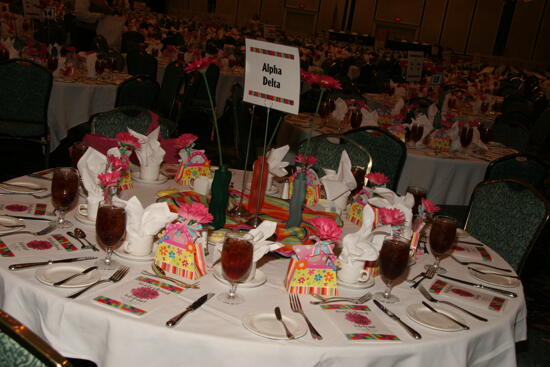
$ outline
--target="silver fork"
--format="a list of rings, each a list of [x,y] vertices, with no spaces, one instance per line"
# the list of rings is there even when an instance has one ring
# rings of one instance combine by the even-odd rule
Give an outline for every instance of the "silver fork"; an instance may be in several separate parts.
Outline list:
[[[312,337],[317,340],[322,340],[323,338],[314,327],[309,320],[305,314],[302,308],[298,295],[294,294],[289,294],[289,298],[290,304],[292,311],[296,313],[300,313],[303,317],[307,324]]]
[[[310,301],[310,304],[318,305],[321,304],[326,304],[336,302],[347,302],[355,304],[362,304],[366,302],[372,298],[372,294],[369,292],[358,298],[346,297],[331,297],[329,298],[316,295],[314,295],[315,297],[319,299],[319,301]]]
[[[105,283],[107,282],[111,282],[115,283],[121,280],[127,274],[129,270],[129,266],[122,266],[118,268],[116,272],[111,275],[112,276],[107,279],[105,279],[99,280],[85,288],[73,294],[66,297],[72,299],[77,298],[77,297],[93,287],[99,284]]]
[[[436,268],[434,266],[430,266],[426,271],[423,276],[419,279],[412,285],[411,284],[411,288],[416,289],[424,279],[431,279],[435,276],[436,272]]]
[[[469,261],[463,261],[456,258],[455,256],[451,255],[450,257],[457,262],[463,265],[480,265],[488,267],[493,269],[502,271],[507,272],[512,272],[510,269],[502,268],[487,264],[486,263]]]
[[[446,301],[439,300],[435,298],[421,285],[420,284],[419,289],[420,293],[429,301],[431,302],[445,304],[453,307],[461,311],[466,313],[475,318],[481,321],[487,322],[488,320],[487,319],[483,317],[473,313],[453,303]]]
[[[40,236],[45,235],[50,233],[57,228],[57,224],[55,223],[49,225],[45,228],[41,230],[36,232],[28,231],[21,231],[11,232],[0,235],[0,238],[11,235],[29,234],[35,236]]]

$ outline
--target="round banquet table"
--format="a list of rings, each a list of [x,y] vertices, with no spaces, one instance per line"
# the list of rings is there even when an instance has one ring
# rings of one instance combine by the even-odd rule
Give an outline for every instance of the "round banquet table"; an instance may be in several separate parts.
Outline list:
[[[477,184],[483,181],[486,169],[490,161],[505,155],[515,153],[515,150],[499,146],[495,143],[490,143],[489,150],[486,155],[455,153],[444,153],[436,155],[431,149],[407,149],[407,156],[398,185],[397,192],[403,196],[408,186],[417,186],[425,188],[428,193],[428,198],[439,205],[468,205],[473,190]],[[310,130],[309,123],[305,123],[301,118],[293,115],[286,115],[278,131],[276,142],[277,146],[290,145],[290,152],[284,160],[292,161],[297,150],[300,142],[306,139]],[[312,130],[312,136],[339,133],[338,128],[328,125],[320,127],[315,125]]]
[[[189,314],[174,328],[165,328],[165,322],[203,294],[227,292],[228,287],[214,278],[211,271],[200,280],[200,289],[186,290],[179,295],[170,295],[165,302],[140,318],[93,302],[95,296],[134,278],[149,267],[150,262],[135,262],[117,258],[122,263],[130,266],[130,272],[120,283],[100,285],[74,300],[64,298],[76,290],[43,285],[35,277],[36,267],[12,272],[7,269],[9,264],[48,259],[38,249],[22,256],[0,258],[0,306],[46,340],[65,356],[92,360],[100,366],[217,366],[222,365],[257,366],[415,366],[516,366],[515,343],[526,338],[526,306],[521,285],[511,290],[518,292],[518,298],[506,300],[505,307],[499,312],[462,305],[490,320],[486,324],[460,312],[471,331],[441,332],[417,324],[406,315],[405,307],[422,302],[421,295],[402,281],[392,292],[401,298],[401,302],[387,307],[423,335],[421,340],[414,340],[400,326],[377,309],[370,300],[366,304],[401,341],[348,341],[326,313],[317,306],[309,304],[310,296],[300,296],[304,311],[324,338],[321,342],[313,340],[309,333],[296,340],[272,340],[250,333],[242,324],[243,316],[253,312],[272,312],[275,306],[280,306],[283,314],[303,324],[303,319],[290,311],[287,293],[283,285],[288,259],[267,256],[260,260],[258,270],[267,275],[267,283],[257,288],[239,288],[238,293],[246,298],[246,302],[237,306],[228,306],[213,298],[199,309]],[[169,188],[182,189],[172,181],[160,185],[134,184],[134,188],[122,193],[124,199],[136,194],[145,205],[152,203],[158,190]],[[447,258],[442,263],[452,275],[473,281],[463,267]],[[77,226],[85,230],[90,240],[95,243],[95,227],[78,222],[71,211],[68,216]],[[419,273],[425,264],[433,262],[431,256],[421,256],[410,271],[409,278]],[[79,250],[52,257],[63,258],[87,255],[104,256],[103,252]],[[3,238],[4,246],[34,238],[23,234]],[[357,296],[364,294],[365,290],[351,290],[340,287],[340,295]],[[495,266],[507,266],[504,260],[489,248]],[[33,230],[45,227],[42,221],[26,221],[28,227]],[[48,185],[47,181],[25,177],[16,180]],[[375,286],[368,291],[384,290],[380,278],[375,278]],[[357,227],[349,223],[344,226],[344,232],[355,231]],[[234,172],[233,183],[238,186],[240,172]],[[212,264],[214,250],[211,250],[206,263]],[[31,197],[20,196],[21,201],[34,202]],[[92,261],[74,263],[87,267]],[[113,272],[102,272],[103,279]],[[10,199],[0,196],[1,203]],[[424,281],[424,286],[429,287],[429,281]]]

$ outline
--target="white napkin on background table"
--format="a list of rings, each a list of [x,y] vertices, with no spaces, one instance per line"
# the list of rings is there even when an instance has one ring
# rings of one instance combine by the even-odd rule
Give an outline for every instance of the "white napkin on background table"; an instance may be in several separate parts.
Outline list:
[[[398,115],[402,112],[401,111],[405,104],[403,98],[399,98],[399,99],[395,104],[390,113],[392,117],[393,116]]]
[[[416,143],[416,147],[421,147],[425,146],[423,142],[426,137],[427,136],[428,136],[433,129],[433,126],[432,121],[430,121],[426,115],[422,114],[415,119],[414,119],[412,124],[418,125],[423,127],[423,133],[421,139]]]
[[[407,192],[405,195],[401,196],[389,189],[380,187],[376,187],[373,191],[373,197],[368,200],[368,203],[379,208],[392,208],[399,209],[404,215],[405,220],[403,237],[410,238],[412,234],[412,229],[411,231],[413,217],[412,208],[415,202],[413,194]]]
[[[85,64],[87,72],[87,77],[90,78],[96,78],[96,73],[95,66],[97,58],[97,53],[93,52],[94,53],[80,52],[79,51],[79,56],[85,59]]]
[[[19,51],[17,51],[14,47],[14,43],[15,39],[10,37],[11,38],[8,38],[0,40],[0,41],[7,50],[9,54],[9,58],[11,59],[20,57],[19,56]]]
[[[356,188],[357,184],[355,179],[351,171],[352,166],[351,161],[346,151],[342,151],[339,167],[337,172],[329,169],[324,169],[326,175],[320,179],[320,180],[324,186],[326,194],[328,200],[334,200]]]
[[[127,218],[126,223],[126,235],[129,241],[133,238],[139,239],[139,238],[156,234],[169,223],[177,219],[178,214],[170,211],[166,202],[152,204],[145,208],[144,209],[139,199],[135,196],[134,196],[124,203],[126,203],[125,209]]]
[[[335,102],[335,109],[332,113],[332,117],[338,121],[342,121],[344,119],[348,109],[346,102],[341,98],[337,98]]]
[[[427,112],[427,116],[429,120],[433,122],[438,111],[438,109],[434,102],[428,107]]]
[[[461,149],[460,136],[459,122],[457,120],[448,131],[448,134],[451,140],[451,146],[450,150],[453,151],[458,151]]]
[[[361,109],[362,119],[361,126],[378,126],[378,122],[379,116],[377,111],[375,110],[371,111],[367,111],[367,110],[363,108]]]
[[[474,127],[473,130],[473,135],[471,145],[469,146],[474,147],[475,147],[480,150],[484,151],[488,151],[488,147],[481,141],[479,129],[478,127]]]
[[[99,173],[105,172],[107,164],[107,160],[106,156],[93,148],[89,147],[78,162],[77,166],[82,182],[88,193],[88,202],[98,202],[104,199],[103,190],[100,185],[99,180],[97,177]]]
[[[130,129],[127,130],[135,137],[139,140],[141,146],[136,149],[136,154],[142,166],[152,166],[159,165],[164,161],[165,151],[161,147],[159,140],[160,127],[158,127],[154,130],[147,136],[140,134]]]
[[[285,176],[288,172],[285,168],[289,165],[289,162],[282,161],[285,157],[289,150],[289,145],[285,145],[278,148],[274,148],[269,151],[267,160],[269,168],[269,173],[277,177],[281,177]]]

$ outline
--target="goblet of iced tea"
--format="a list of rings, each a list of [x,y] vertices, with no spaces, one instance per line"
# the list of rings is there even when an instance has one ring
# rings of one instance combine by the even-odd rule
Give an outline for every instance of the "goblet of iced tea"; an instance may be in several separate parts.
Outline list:
[[[471,144],[473,137],[473,128],[471,127],[465,126],[461,128],[460,133],[460,142],[463,148],[465,149]]]
[[[439,215],[434,218],[430,231],[429,240],[431,250],[435,258],[435,263],[431,266],[435,267],[437,273],[442,274],[447,271],[439,265],[441,260],[451,249],[456,237],[457,222],[455,218]]]
[[[76,169],[69,167],[58,167],[60,168],[55,168],[52,181],[51,189],[52,199],[52,203],[56,211],[57,217],[56,221],[57,228],[69,228],[73,225],[71,222],[65,219],[65,213],[72,208],[78,196],[79,182],[79,175]]]
[[[393,282],[401,276],[406,270],[409,260],[409,241],[402,237],[398,236],[388,236],[384,241],[379,256],[380,274],[387,287],[385,291],[375,293],[375,298],[381,302],[386,303],[394,303],[399,302],[399,298],[391,294]]]
[[[96,221],[96,234],[99,245],[107,252],[106,258],[98,260],[96,264],[100,270],[113,270],[118,268],[119,264],[111,258],[113,250],[121,246],[124,238],[126,226],[126,211],[123,203],[115,203],[101,202],[98,209]]]
[[[221,254],[221,266],[223,275],[231,285],[230,292],[221,294],[218,299],[227,304],[234,305],[244,303],[244,298],[236,293],[237,286],[247,278],[252,268],[253,254],[253,244],[248,240],[236,233],[230,233],[226,235]]]

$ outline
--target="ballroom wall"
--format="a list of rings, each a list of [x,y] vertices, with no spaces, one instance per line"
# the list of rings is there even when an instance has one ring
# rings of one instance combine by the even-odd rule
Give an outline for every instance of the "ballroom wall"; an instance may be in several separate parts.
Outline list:
[[[390,38],[439,44],[458,53],[492,55],[505,2],[515,0],[355,0],[355,9],[346,9],[346,4],[352,4],[354,0],[217,0],[216,15],[229,22],[241,25],[246,24],[253,15],[258,15],[263,22],[282,26],[288,31],[312,33],[329,29],[344,30],[360,33],[377,34],[377,30],[385,30]],[[536,62],[549,63],[550,56],[550,0],[532,0],[528,2],[517,0],[507,40],[502,56],[517,59],[531,60]],[[208,0],[169,0],[169,7],[174,13],[185,14],[205,14]]]

